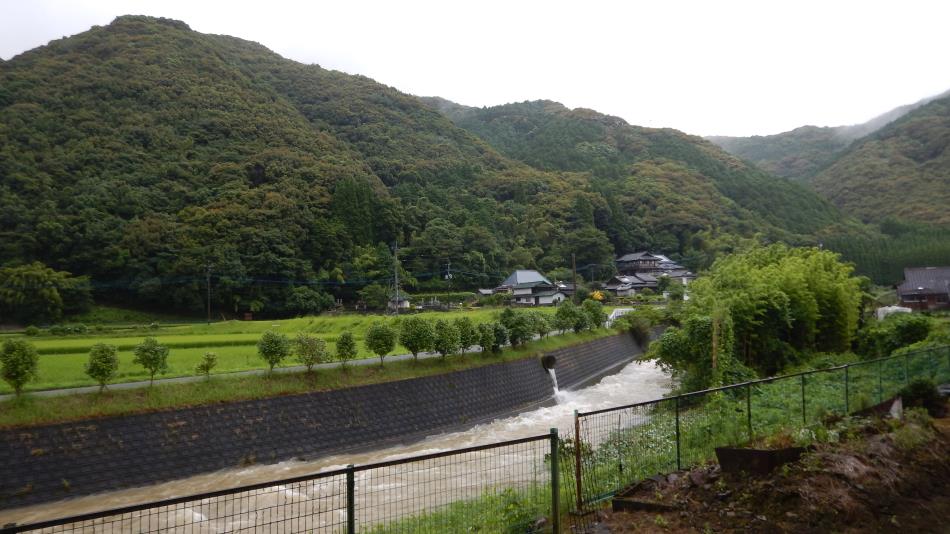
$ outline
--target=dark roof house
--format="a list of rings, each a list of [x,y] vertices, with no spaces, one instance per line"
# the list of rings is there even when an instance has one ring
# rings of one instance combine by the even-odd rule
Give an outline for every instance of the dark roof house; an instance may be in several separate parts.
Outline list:
[[[896,288],[902,305],[917,310],[930,310],[950,307],[950,267],[924,267],[920,268],[904,268],[904,281]]]

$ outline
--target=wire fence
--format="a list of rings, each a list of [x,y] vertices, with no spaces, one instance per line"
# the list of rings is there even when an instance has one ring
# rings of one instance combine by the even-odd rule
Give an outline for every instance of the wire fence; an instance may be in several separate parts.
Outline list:
[[[497,532],[526,533],[585,532],[594,522],[593,506],[632,484],[658,473],[667,473],[710,461],[717,447],[742,444],[782,431],[801,430],[833,413],[846,414],[862,410],[895,395],[905,384],[919,376],[950,383],[950,350],[949,346],[897,356],[755,381],[586,413],[575,413],[573,436],[562,440],[556,428],[543,435],[341,469],[25,525],[10,525],[0,528],[0,534],[24,532],[137,533],[167,532],[396,533]]]
[[[785,432],[794,435],[820,423],[832,414],[847,415],[869,408],[893,397],[909,382],[918,378],[929,378],[938,383],[950,382],[950,345],[878,359],[748,382],[619,407],[575,414],[574,442],[581,444],[574,449],[574,478],[580,482],[573,508],[581,512],[614,495],[622,489],[656,474],[668,473],[704,463],[715,458],[715,448],[747,444],[759,438]]]
[[[571,502],[573,482],[559,477],[562,462],[571,459],[558,453],[564,447],[555,428],[552,433],[492,444],[340,469],[316,474],[25,525],[0,527],[0,532],[101,532],[105,533],[200,532],[317,532],[321,533],[514,532],[560,532],[561,505]]]

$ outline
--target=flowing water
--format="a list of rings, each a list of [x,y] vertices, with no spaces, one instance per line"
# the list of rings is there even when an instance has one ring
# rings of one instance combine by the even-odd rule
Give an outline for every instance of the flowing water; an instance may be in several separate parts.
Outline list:
[[[560,391],[558,385],[556,373],[555,369],[551,368],[553,369],[548,369],[548,372],[552,380],[554,392],[555,396],[559,395]]]
[[[331,456],[311,461],[292,461],[227,470],[154,485],[0,512],[0,525],[12,522],[21,524],[195,494],[343,468],[349,464],[362,465],[545,434],[552,428],[558,428],[562,436],[573,436],[573,414],[575,410],[583,412],[659,398],[669,390],[669,378],[652,362],[633,362],[616,374],[608,376],[595,385],[576,391],[557,390],[555,374],[551,373],[557,403],[457,432],[432,436],[417,443],[361,453]],[[364,505],[357,515],[362,525],[384,521],[389,517],[422,512],[456,500],[474,497],[493,485],[524,486],[529,482],[526,477],[536,482],[546,448],[536,444],[533,448],[493,449],[456,458],[451,456],[439,462],[403,464],[387,468],[385,474],[367,471],[357,473],[357,501]],[[306,518],[307,524],[284,530],[315,529],[339,524],[345,520],[345,510],[340,503],[340,481],[327,479],[321,484],[278,486],[256,491],[254,499],[205,499],[174,512],[160,528],[174,530],[177,525],[201,523],[200,531],[217,532],[253,527],[268,531],[293,518]],[[124,528],[130,530],[146,530],[145,518],[134,518]],[[534,465],[534,474],[526,474],[525,465]],[[278,510],[262,517],[260,509]]]

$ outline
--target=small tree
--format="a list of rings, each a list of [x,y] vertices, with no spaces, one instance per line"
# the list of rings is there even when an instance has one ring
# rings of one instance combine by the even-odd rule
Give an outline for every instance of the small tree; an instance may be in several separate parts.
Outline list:
[[[379,356],[382,366],[384,363],[384,357],[395,348],[397,333],[392,327],[385,323],[376,322],[372,324],[367,331],[364,343],[367,349]]]
[[[206,379],[210,379],[210,374],[212,370],[217,364],[217,354],[214,352],[206,352],[203,356],[201,361],[196,365],[195,369],[196,373],[205,375]]]
[[[458,329],[451,323],[441,319],[436,321],[435,328],[434,348],[444,359],[448,354],[452,354],[460,350],[460,337]]]
[[[509,307],[502,311],[499,317],[499,322],[507,328],[511,329],[517,316],[519,315],[515,310]]]
[[[346,362],[356,357],[357,353],[357,346],[352,333],[345,331],[339,337],[337,341],[336,352],[337,357],[345,367]]]
[[[478,344],[478,333],[474,325],[469,317],[460,317],[455,320],[454,324],[459,333],[460,348],[463,352],[473,345]]]
[[[287,336],[274,331],[265,331],[257,345],[259,355],[269,366],[270,373],[275,367],[290,354],[290,342]]]
[[[133,363],[143,366],[150,373],[150,386],[153,385],[155,373],[164,373],[167,369],[167,359],[169,352],[168,347],[159,344],[155,338],[147,337],[139,344],[134,349],[134,355]]]
[[[592,329],[601,328],[605,323],[607,319],[607,315],[603,310],[603,304],[597,300],[587,299],[582,304],[582,310],[587,317],[588,327]]]
[[[495,338],[494,328],[492,323],[484,323],[478,325],[477,330],[478,338],[477,343],[480,347],[483,354],[487,354],[491,352],[494,344]]]
[[[572,302],[567,301],[560,304],[555,312],[554,323],[554,327],[562,333],[568,330],[573,329],[577,321],[578,309]]]
[[[311,372],[314,365],[325,362],[329,356],[326,343],[325,341],[305,333],[299,333],[294,342],[296,349],[296,356],[298,361],[307,368],[307,372]]]
[[[506,326],[508,330],[508,340],[512,346],[518,346],[530,340],[533,336],[534,330],[532,322],[528,315],[524,313],[518,313],[512,318]]]
[[[2,351],[0,351],[0,373],[5,381],[12,386],[17,397],[21,394],[23,386],[36,377],[39,358],[38,354],[34,346],[26,341],[18,340],[9,340],[3,343]]]
[[[497,322],[492,324],[494,338],[492,346],[492,353],[500,353],[503,347],[508,341],[508,329],[502,324]]]
[[[89,357],[85,367],[86,374],[100,384],[100,392],[104,390],[107,383],[115,377],[119,364],[116,346],[99,343],[92,346],[89,353]]]
[[[419,351],[420,352],[431,350],[434,340],[434,332],[429,321],[418,317],[408,317],[402,321],[399,337],[400,341],[412,354],[417,361]]]
[[[545,314],[540,312],[535,312],[531,314],[531,319],[534,332],[538,334],[539,338],[543,339],[551,330],[551,322]]]

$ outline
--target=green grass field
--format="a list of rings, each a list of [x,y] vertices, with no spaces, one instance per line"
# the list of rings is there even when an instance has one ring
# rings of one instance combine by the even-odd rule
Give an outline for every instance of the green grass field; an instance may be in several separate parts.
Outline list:
[[[4,339],[22,337],[35,345],[40,355],[37,380],[26,385],[27,391],[83,386],[96,384],[83,372],[89,349],[96,343],[109,343],[119,348],[120,367],[115,382],[128,382],[148,379],[148,374],[143,368],[132,363],[132,348],[147,336],[152,336],[170,348],[168,372],[161,377],[190,376],[205,352],[212,351],[218,354],[218,364],[214,372],[220,373],[267,368],[266,364],[258,357],[256,344],[262,333],[268,330],[275,330],[293,337],[300,332],[307,332],[326,341],[331,351],[335,351],[336,338],[344,331],[352,332],[360,349],[357,358],[375,357],[363,345],[365,332],[370,325],[378,321],[385,321],[398,327],[401,317],[347,314],[318,316],[281,320],[247,321],[229,321],[216,323],[160,326],[156,329],[145,328],[116,330],[72,336],[4,336]],[[467,316],[476,324],[495,320],[500,312],[499,308],[446,312],[425,312],[417,315],[433,321]],[[8,384],[0,382],[0,394],[13,392]],[[398,344],[393,354],[409,353],[404,347]],[[284,362],[285,366],[298,365],[292,356]],[[544,313],[553,314],[554,308],[538,308]]]
[[[107,390],[102,393],[79,394],[51,397],[37,397],[26,394],[19,399],[0,401],[0,427],[26,426],[112,415],[123,415],[158,410],[315,391],[329,390],[438,374],[531,357],[560,348],[616,334],[613,329],[599,329],[578,334],[570,333],[534,341],[514,349],[508,347],[498,355],[469,354],[415,361],[395,361],[382,365],[351,366],[317,371],[312,373],[300,372],[258,376],[240,375],[236,376],[220,375],[196,382],[176,384],[161,384],[150,387],[121,390]]]

